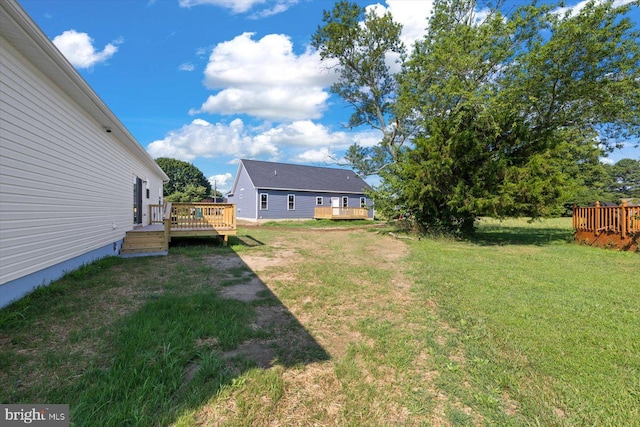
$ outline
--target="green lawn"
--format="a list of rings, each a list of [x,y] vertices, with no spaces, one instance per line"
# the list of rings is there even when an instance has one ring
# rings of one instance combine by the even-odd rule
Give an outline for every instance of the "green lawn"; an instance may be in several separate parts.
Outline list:
[[[109,258],[86,267],[0,312],[0,403],[69,403],[74,426],[237,425],[583,425],[640,426],[640,255],[571,244],[570,219],[561,219],[530,223],[520,220],[482,221],[474,239],[393,239],[386,228],[316,222],[241,228],[227,249],[203,240],[174,246],[167,257],[123,259]],[[221,297],[225,290],[257,281],[269,287],[257,301],[242,301]],[[274,357],[268,367],[255,361],[260,350]]]
[[[565,219],[531,224],[515,221],[499,222],[485,221],[473,242],[453,242],[423,241],[412,246],[411,275],[417,279],[414,291],[437,301],[440,315],[457,330],[450,338],[462,345],[465,356],[460,369],[443,370],[445,387],[453,388],[461,381],[468,381],[472,386],[468,390],[456,388],[468,404],[481,406],[491,419],[507,423],[505,403],[511,403],[523,422],[544,425],[640,425],[640,258],[638,254],[611,251],[565,243],[571,236]]]

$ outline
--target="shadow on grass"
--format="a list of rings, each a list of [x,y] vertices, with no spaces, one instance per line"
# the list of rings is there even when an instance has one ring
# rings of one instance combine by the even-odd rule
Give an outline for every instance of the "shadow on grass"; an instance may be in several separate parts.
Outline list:
[[[540,228],[536,227],[495,225],[482,225],[475,234],[468,239],[472,243],[485,246],[502,245],[534,245],[541,246],[553,244],[573,242],[573,231],[569,229],[555,228]]]
[[[222,237],[173,237],[170,243],[170,248],[196,248],[200,247],[205,248],[218,248],[218,251],[222,246]],[[249,247],[263,246],[265,244],[249,235],[240,235],[238,236],[230,236],[228,244],[229,246],[238,245]]]
[[[229,247],[223,247],[215,240],[190,239],[181,243],[169,256],[143,259],[112,259],[101,268],[87,267],[87,273],[72,273],[61,283],[42,288],[21,304],[39,308],[24,310],[19,302],[2,310],[0,317],[12,319],[0,333],[0,343],[12,343],[11,349],[4,348],[0,355],[2,370],[8,374],[0,376],[0,396],[3,403],[45,402],[70,404],[72,422],[77,426],[170,425],[184,415],[197,410],[251,369],[268,369],[275,366],[293,367],[330,359],[329,355],[251,269],[230,247],[236,245],[247,246],[247,250],[262,244],[253,238],[231,238]],[[35,334],[40,341],[56,336],[58,340],[76,340],[72,343],[34,348],[29,338]],[[92,331],[82,322],[94,313],[106,326],[91,325]],[[24,351],[30,353],[34,363],[24,364]],[[46,378],[36,379],[48,363]],[[85,352],[68,351],[79,343]],[[106,295],[118,294],[118,299],[111,301]],[[59,334],[61,329],[82,332]],[[113,312],[104,305],[118,305]],[[67,306],[62,317],[57,314]],[[85,283],[96,283],[94,288]]]

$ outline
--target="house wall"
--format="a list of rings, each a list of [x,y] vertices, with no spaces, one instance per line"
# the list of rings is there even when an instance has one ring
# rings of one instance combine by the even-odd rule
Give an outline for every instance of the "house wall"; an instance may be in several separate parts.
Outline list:
[[[330,207],[332,197],[339,197],[341,201],[343,196],[348,196],[348,207],[360,207],[360,198],[364,195],[358,195],[338,193],[305,192],[297,191],[266,190],[257,190],[258,195],[262,193],[268,193],[268,210],[258,210],[258,219],[312,219],[315,215],[315,207],[319,206]],[[295,210],[288,210],[288,194],[295,194]],[[323,196],[323,205],[316,205],[316,197]],[[367,198],[367,204],[370,205],[370,201]],[[369,215],[372,216],[371,210]]]
[[[148,181],[150,197],[143,192],[143,224],[149,223],[148,204],[158,203],[162,188],[162,179],[152,167],[106,130],[4,38],[0,38],[0,198],[0,307],[38,286],[56,279],[74,266],[104,256],[117,254],[126,232],[133,228],[133,184],[136,176]]]
[[[245,169],[242,166],[239,168],[237,180],[235,187],[235,193],[231,196],[228,197],[228,202],[236,204],[236,215],[238,219],[251,220],[256,220],[257,216],[256,212],[257,206],[257,193]]]

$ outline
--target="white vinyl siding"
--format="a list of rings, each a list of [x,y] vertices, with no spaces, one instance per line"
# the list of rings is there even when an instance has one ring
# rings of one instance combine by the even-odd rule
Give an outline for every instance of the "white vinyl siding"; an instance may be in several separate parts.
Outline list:
[[[143,224],[148,224],[148,205],[159,201],[154,195],[161,194],[162,179],[133,152],[104,128],[9,44],[6,39],[0,36],[0,133],[3,139],[0,154],[0,284],[16,279],[118,241],[132,228],[133,206],[132,178],[137,176],[143,179],[149,178],[150,199],[143,197]]]

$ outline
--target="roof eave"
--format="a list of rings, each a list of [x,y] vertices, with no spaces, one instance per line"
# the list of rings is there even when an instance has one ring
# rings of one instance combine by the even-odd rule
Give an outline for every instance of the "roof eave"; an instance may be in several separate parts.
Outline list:
[[[60,87],[108,132],[131,151],[142,159],[162,177],[163,182],[168,182],[169,178],[108,107],[98,96],[71,64],[35,23],[21,6],[13,0],[1,0],[0,6],[4,12],[1,17],[0,34],[10,41],[18,30],[34,44],[28,46],[20,43],[12,43],[28,59],[46,73],[47,77]]]

